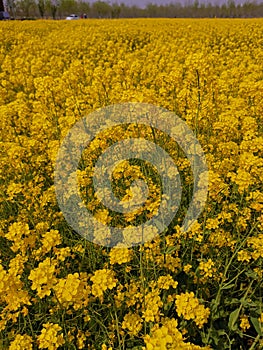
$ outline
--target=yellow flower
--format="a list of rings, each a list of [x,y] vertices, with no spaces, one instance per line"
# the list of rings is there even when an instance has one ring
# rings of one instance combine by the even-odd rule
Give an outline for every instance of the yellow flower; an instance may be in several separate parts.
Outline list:
[[[64,335],[59,332],[63,329],[57,324],[49,323],[45,324],[44,324],[40,335],[37,337],[38,343],[39,348],[42,349],[55,350],[57,349],[65,343],[63,336]]]
[[[167,289],[167,290],[171,287],[176,288],[178,284],[178,282],[173,280],[172,276],[168,274],[169,275],[164,276],[160,276],[158,279],[157,284],[159,289]]]
[[[50,230],[50,231],[43,233],[42,236],[41,242],[42,244],[41,248],[40,248],[34,252],[35,256],[37,257],[42,256],[47,253],[51,251],[50,250],[60,244],[61,244],[61,236],[58,230]]]
[[[237,174],[232,174],[231,178],[233,182],[235,182],[238,186],[238,190],[241,194],[246,190],[248,190],[249,186],[253,184],[253,179],[250,173],[247,171],[241,168],[239,168],[237,172]]]
[[[253,251],[252,251],[251,255],[254,260],[256,260],[260,258],[260,257],[263,258],[263,233],[260,233],[258,236],[254,237],[252,237],[248,238],[247,243],[248,246],[252,248]]]
[[[188,342],[184,342],[183,336],[181,332],[177,328],[178,325],[177,320],[173,319],[163,319],[162,324],[161,328],[159,325],[154,326],[150,335],[147,334],[144,339],[146,346],[146,350],[167,350],[169,349],[176,350],[208,350],[212,348],[208,347],[200,347],[195,345]]]
[[[202,261],[200,262],[199,267],[200,273],[205,277],[212,277],[215,272],[216,272],[216,268],[214,268],[214,262],[209,258],[206,262]]]
[[[5,236],[7,239],[13,242],[11,248],[14,252],[18,252],[20,251],[22,255],[26,254],[28,248],[30,248],[34,247],[35,242],[36,238],[32,235],[30,231],[29,226],[27,223],[20,222],[16,222],[12,224],[11,224],[9,228],[8,232]]]
[[[205,307],[218,291],[218,287],[225,277],[236,278],[233,288],[224,290],[229,299],[238,292],[237,286],[249,284],[248,278],[256,278],[255,286],[262,281],[263,231],[263,144],[262,19],[233,21],[221,20],[132,19],[115,21],[93,21],[72,23],[49,21],[20,21],[1,24],[0,71],[0,213],[0,306],[0,347],[40,349],[66,348],[70,342],[78,348],[114,349],[135,336],[134,346],[144,341],[146,350],[193,350],[202,348],[201,342],[214,342],[208,332],[204,338],[202,328],[209,318],[209,309]],[[120,141],[134,138],[146,140],[163,148],[171,157],[176,167],[161,165],[159,174],[154,164],[140,158],[140,153],[149,154],[153,148],[141,141],[136,158],[116,157],[117,162],[109,177],[112,187],[96,189],[93,182],[97,162],[108,148]],[[185,121],[201,144],[208,164],[209,174],[201,172],[195,182],[200,187],[195,195],[191,215],[195,213],[206,194],[205,189],[208,180],[209,194],[203,212],[186,233],[181,229],[195,190],[193,181],[194,170],[199,168],[200,148],[192,144],[190,135],[180,122],[173,126],[174,117],[166,118],[166,111],[157,116],[155,128],[142,123],[152,121],[148,104],[165,107]],[[86,227],[86,220],[76,211],[71,213],[85,237],[80,237],[71,230],[57,202],[54,183],[57,154],[67,133],[71,143],[61,163],[62,175],[69,171],[62,199],[70,214],[72,201],[81,196],[80,210],[85,207],[98,223],[93,229]],[[178,212],[170,206],[169,197],[161,180],[162,174],[171,180],[177,175],[176,166],[180,172],[182,199]],[[145,226],[159,212],[161,201],[164,209],[171,209],[171,216],[176,215],[167,231],[160,234],[158,223]],[[106,200],[110,191],[126,207],[137,201],[136,210],[116,213],[100,200],[105,195]],[[187,288],[193,292],[176,294],[177,278],[181,273],[187,277]],[[113,237],[113,227],[123,229],[123,242],[115,249],[108,248],[122,236]],[[229,343],[236,343],[239,334],[229,331],[227,323],[217,330],[229,334]],[[132,123],[127,122],[135,105],[123,106],[127,102],[142,102]],[[256,303],[261,291],[257,287],[247,290],[251,304]],[[239,326],[241,332],[248,329],[250,318],[242,314]],[[135,183],[137,179],[146,183],[148,188],[147,199]],[[84,116],[89,116],[74,134],[68,133]],[[32,332],[41,320],[47,324],[33,337]],[[99,108],[112,105],[113,114],[109,115]],[[233,259],[224,278],[224,261]],[[178,316],[178,320],[164,318],[174,313]],[[193,170],[186,153],[193,157]],[[89,114],[95,111],[97,116],[93,121]],[[75,163],[72,158],[78,154],[80,159]],[[124,118],[116,124],[117,114]],[[263,325],[263,315],[257,316]],[[197,338],[200,346],[193,345]],[[205,300],[196,299],[201,294]],[[108,247],[100,249],[96,244]],[[178,139],[169,138],[170,133]],[[126,246],[139,245],[131,249]]]
[[[241,330],[245,332],[246,330],[250,328],[250,324],[248,318],[248,316],[244,315],[240,317],[241,322],[240,323],[240,328],[243,329]]]
[[[104,343],[101,348],[101,350],[113,350],[113,348],[111,347],[107,347]]]
[[[133,255],[133,251],[131,249],[125,248],[126,247],[122,244],[120,242],[117,246],[112,249],[111,250],[109,254],[110,262],[111,265],[118,264],[122,265],[120,264],[126,263],[131,261]]]
[[[251,255],[248,251],[242,250],[238,252],[238,256],[237,260],[240,261],[244,262],[243,261],[249,262],[251,259]]]
[[[52,288],[55,284],[57,280],[55,275],[56,271],[56,263],[55,261],[50,259],[51,258],[46,258],[43,262],[39,263],[38,267],[32,270],[31,271],[28,278],[33,282],[31,288],[32,290],[36,290],[39,297],[42,298],[51,294],[51,290]]]
[[[97,210],[94,215],[95,218],[99,221],[104,224],[108,224],[110,223],[112,219],[109,214],[109,211],[106,209],[102,209],[104,210]]]
[[[117,284],[117,278],[116,280],[114,271],[107,269],[104,269],[100,270],[96,270],[94,274],[90,279],[93,283],[91,292],[95,297],[99,297],[101,301],[103,298],[103,293],[108,289],[113,289]]]
[[[66,278],[60,279],[58,281],[53,287],[54,292],[59,302],[64,306],[73,305],[74,309],[76,310],[87,305],[89,300],[90,288],[87,284],[87,275],[84,273],[79,274],[78,272],[73,274],[68,274]]]
[[[262,325],[263,325],[263,312],[262,312],[258,320],[259,320]]]
[[[15,338],[11,343],[8,350],[32,350],[33,348],[32,343],[33,345],[33,339],[28,335],[23,335],[17,334]]]
[[[129,312],[129,313],[124,316],[124,320],[122,323],[122,327],[123,329],[127,329],[129,334],[134,335],[132,336],[138,335],[138,334],[142,328],[142,321],[141,317],[137,314]]]
[[[190,264],[186,264],[183,268],[184,272],[188,273],[192,268],[192,265]]]
[[[187,320],[193,319],[200,329],[207,322],[210,312],[210,310],[199,303],[198,299],[196,298],[195,297],[193,292],[187,293],[189,292],[186,292],[176,296],[176,310],[179,316],[183,315],[182,316]]]
[[[85,344],[86,338],[87,340],[86,334],[79,330],[77,336],[77,345],[78,349],[83,349],[85,348]]]
[[[163,303],[159,295],[159,291],[156,289],[155,289],[145,295],[145,307],[143,311],[143,316],[142,316],[145,320],[147,322],[151,322],[158,321],[160,317],[160,313],[159,308],[163,306]]]

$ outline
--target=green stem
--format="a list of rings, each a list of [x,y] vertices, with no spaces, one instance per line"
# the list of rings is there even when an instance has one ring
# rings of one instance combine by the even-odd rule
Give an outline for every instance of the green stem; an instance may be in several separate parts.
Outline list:
[[[260,335],[258,334],[253,343],[249,349],[250,350],[256,349],[255,348],[255,347],[258,342],[260,338]]]

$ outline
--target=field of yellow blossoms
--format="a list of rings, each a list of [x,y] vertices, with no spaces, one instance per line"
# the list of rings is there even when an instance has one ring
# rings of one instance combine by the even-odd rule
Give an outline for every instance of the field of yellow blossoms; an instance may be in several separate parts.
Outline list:
[[[134,19],[130,20],[32,21],[0,23],[0,143],[1,147],[0,204],[0,349],[21,350],[43,349],[146,350],[188,350],[207,349],[258,350],[263,348],[263,290],[262,286],[263,234],[263,19],[247,20]],[[102,244],[90,242],[72,230],[58,206],[54,186],[54,165],[60,144],[71,127],[84,116],[102,107],[125,102],[143,102],[162,107],[177,114],[192,130],[205,152],[209,170],[209,191],[205,209],[187,233],[179,229],[192,191],[189,164],[173,142],[160,132],[154,139],[173,155],[183,180],[183,195],[179,213],[166,232],[141,246],[108,248]],[[147,178],[150,190],[147,206],[133,214],[119,217],[103,206],[94,195],[90,173],[86,170],[114,140],[137,132],[134,125],[127,125],[92,140],[78,170],[79,187],[86,205],[101,222],[125,227],[145,220],[156,213],[160,197],[160,180],[153,167],[128,158],[115,170],[112,179],[119,198],[128,198],[133,177]],[[153,140],[151,129],[141,129],[143,135]]]

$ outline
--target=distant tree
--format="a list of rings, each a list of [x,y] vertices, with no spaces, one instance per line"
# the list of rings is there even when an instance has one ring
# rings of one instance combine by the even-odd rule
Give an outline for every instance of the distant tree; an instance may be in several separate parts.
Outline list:
[[[78,4],[76,0],[61,0],[59,7],[60,11],[61,12],[63,17],[68,16],[66,15],[72,14],[74,13],[79,14],[78,11]]]
[[[14,18],[16,17],[16,5],[15,0],[6,0],[6,6],[7,10],[10,14],[11,17]],[[0,1],[1,3],[1,0]]]
[[[235,0],[228,0],[220,6],[218,0],[214,0],[213,5],[211,2],[205,3],[201,0],[187,0],[184,6],[180,3],[172,3],[165,5],[157,5],[150,3],[143,9],[136,6],[128,6],[123,3],[119,4],[114,2],[111,6],[107,1],[98,0],[91,5],[85,0],[0,0],[0,9],[6,8],[12,17],[21,16],[23,17],[36,16],[44,18],[47,13],[54,19],[57,17],[61,18],[71,13],[82,14],[88,14],[88,17],[111,18],[130,18],[153,17],[165,17],[169,18],[180,17],[234,17],[263,17],[263,2],[257,3],[253,0],[246,0],[243,5],[235,3]]]
[[[189,17],[198,17],[200,16],[199,11],[199,7],[200,5],[198,0],[194,0],[193,4],[188,6],[187,5],[188,9]]]
[[[30,16],[31,11],[36,5],[34,0],[21,0],[17,3],[17,7],[18,11],[22,17],[29,18]]]
[[[257,7],[255,3],[249,1],[245,1],[245,3],[243,5],[243,11],[244,17],[253,17],[253,13],[255,12],[256,7]]]
[[[228,0],[227,3],[228,13],[228,17],[232,18],[235,17],[236,13],[236,8],[234,0]]]
[[[152,3],[149,3],[146,7],[146,11],[147,17],[159,17],[158,12],[159,12],[158,9],[159,11],[159,6],[156,5]]]
[[[111,7],[107,2],[103,1],[97,1],[95,2],[94,2],[92,7],[96,17],[103,18],[105,18],[110,17],[111,11]]]
[[[242,5],[238,4],[236,7],[236,17],[238,17],[238,18],[242,17]]]
[[[199,10],[200,17],[206,17],[206,7],[205,3],[200,3]]]
[[[57,13],[60,6],[60,4],[59,0],[50,0],[48,3],[47,7],[48,7],[51,13],[52,18],[55,20],[56,18]]]
[[[46,8],[46,1],[44,0],[38,0],[38,3],[37,3],[40,15],[43,20],[45,14]]]
[[[129,17],[130,9],[131,8],[127,6],[123,3],[120,4],[121,10],[120,15],[122,18],[126,18]]]
[[[220,17],[220,7],[217,3],[214,7],[214,16],[216,17]]]
[[[200,5],[198,0],[195,0],[193,4],[193,8],[197,10],[199,8],[199,4]]]
[[[0,11],[4,11],[4,5],[3,0],[0,0]]]
[[[168,8],[166,11],[166,16],[173,17],[182,17],[183,15],[184,8],[182,6],[180,2],[172,4],[169,6],[168,4]],[[167,12],[168,9],[168,13]]]
[[[263,17],[263,2],[262,2],[260,3],[259,3],[257,7],[259,8],[257,8],[259,17]]]
[[[77,3],[77,8],[79,13],[82,14],[90,14],[90,9],[91,11],[90,4],[88,2],[81,0],[79,0]]]
[[[220,11],[221,15],[219,16],[224,18],[227,17],[227,13],[228,13],[226,4],[222,4]]]
[[[121,6],[116,3],[113,3],[111,7],[111,18],[119,18],[120,16],[121,10]]]

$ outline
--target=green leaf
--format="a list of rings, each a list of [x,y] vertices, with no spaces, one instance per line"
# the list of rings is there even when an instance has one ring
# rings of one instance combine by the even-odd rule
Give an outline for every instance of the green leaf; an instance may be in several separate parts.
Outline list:
[[[258,278],[257,273],[251,270],[250,270],[245,273],[247,277],[254,279],[257,279]]]
[[[165,251],[165,254],[170,254],[174,252],[177,248],[178,247],[173,247],[169,246],[171,247],[167,247]]]
[[[227,284],[220,289],[224,290],[229,289],[233,287],[234,286],[236,285],[234,284]]]
[[[232,312],[231,313],[229,317],[229,319],[228,326],[230,330],[235,330],[236,328],[235,326],[239,315],[240,309],[241,308],[238,308]]]
[[[167,232],[167,227],[164,223],[159,220],[156,219],[155,222],[156,227],[160,230],[163,234]]]
[[[263,332],[262,334],[261,324],[260,321],[256,318],[254,317],[250,317],[250,319],[253,325],[259,336],[262,336]]]
[[[248,307],[254,307],[258,306],[250,299],[247,299],[241,298],[241,300],[240,300],[243,307],[247,308]]]

